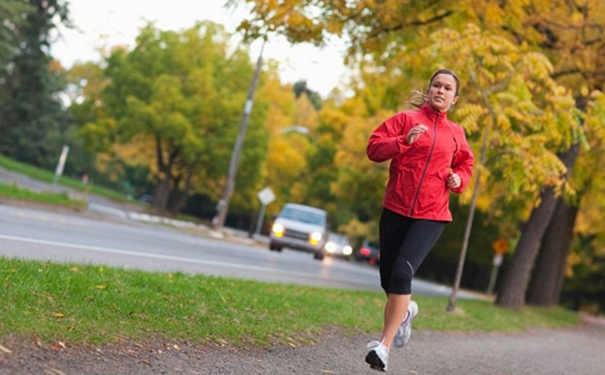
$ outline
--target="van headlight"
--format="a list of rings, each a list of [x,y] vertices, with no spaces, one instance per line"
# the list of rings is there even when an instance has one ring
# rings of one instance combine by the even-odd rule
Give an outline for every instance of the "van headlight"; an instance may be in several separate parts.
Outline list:
[[[284,233],[284,227],[283,225],[279,223],[275,223],[272,227],[272,231],[275,236],[279,238],[283,237]]]
[[[312,232],[309,237],[309,241],[312,245],[316,245],[320,242],[322,238],[322,234],[319,232]]]

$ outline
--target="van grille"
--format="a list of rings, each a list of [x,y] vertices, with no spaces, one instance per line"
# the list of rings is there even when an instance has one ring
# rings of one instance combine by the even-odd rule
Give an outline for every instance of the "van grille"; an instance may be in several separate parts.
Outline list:
[[[302,240],[306,241],[309,239],[309,235],[308,233],[294,230],[291,230],[287,229],[284,234],[285,237],[288,237]]]

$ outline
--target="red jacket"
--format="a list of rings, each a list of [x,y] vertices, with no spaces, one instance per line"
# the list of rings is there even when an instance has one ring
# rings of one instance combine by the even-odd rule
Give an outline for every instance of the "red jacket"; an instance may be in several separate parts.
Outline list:
[[[471,177],[474,164],[474,156],[466,140],[463,128],[447,119],[445,112],[437,112],[425,103],[421,109],[401,112],[389,118],[376,128],[370,137],[366,151],[370,161],[381,162],[391,159],[389,171],[390,175],[383,201],[384,207],[406,217],[451,222],[452,217],[449,207],[449,189],[446,181],[451,170],[461,177],[461,186],[456,189],[450,189],[455,193],[461,193],[467,185]],[[406,144],[405,137],[414,125],[425,124],[429,129],[410,145]]]

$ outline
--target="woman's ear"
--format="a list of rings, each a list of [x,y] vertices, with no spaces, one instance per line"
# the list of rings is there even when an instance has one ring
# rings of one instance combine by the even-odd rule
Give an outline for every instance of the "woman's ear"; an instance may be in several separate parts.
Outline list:
[[[457,95],[453,100],[450,107],[453,107],[457,102],[459,98]]]

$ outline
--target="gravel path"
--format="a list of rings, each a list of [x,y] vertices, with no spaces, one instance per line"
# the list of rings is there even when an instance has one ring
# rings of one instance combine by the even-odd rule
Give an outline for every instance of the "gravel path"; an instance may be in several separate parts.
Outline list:
[[[238,349],[228,346],[198,346],[185,343],[159,343],[152,340],[147,344],[120,343],[99,347],[85,346],[64,348],[60,344],[44,345],[31,341],[8,339],[0,342],[0,375],[62,374],[69,375],[87,374],[91,375],[222,374],[270,375],[289,374],[334,374],[351,375],[380,373],[368,368],[364,362],[366,343],[375,337],[364,335],[345,337],[336,330],[330,330],[322,335],[315,344],[298,347],[278,346],[267,349],[254,348]],[[605,375],[605,326],[586,323],[573,329],[537,330],[513,334],[489,333],[447,333],[418,330],[414,331],[413,339],[405,348],[392,350],[388,373],[396,374],[449,375]]]

